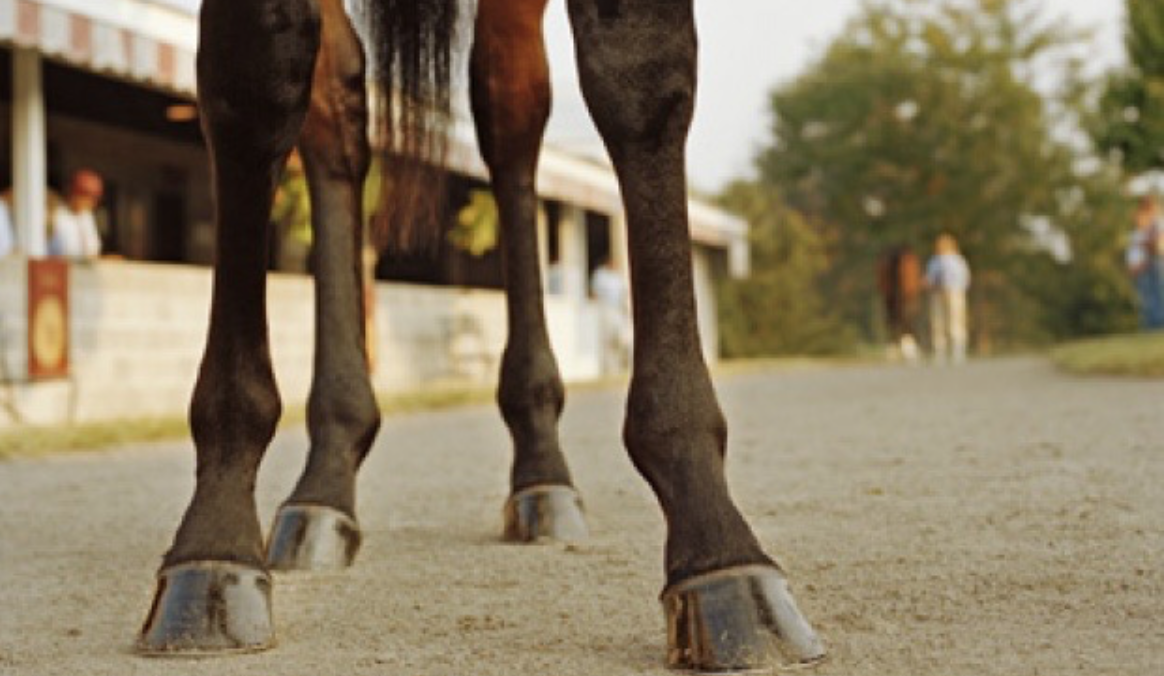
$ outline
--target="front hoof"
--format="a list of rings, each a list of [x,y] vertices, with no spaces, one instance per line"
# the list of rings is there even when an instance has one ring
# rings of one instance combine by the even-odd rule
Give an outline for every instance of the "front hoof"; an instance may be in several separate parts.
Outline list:
[[[668,667],[702,672],[732,672],[770,669],[792,665],[807,665],[824,660],[826,653],[823,644],[796,606],[785,578],[778,569],[767,566],[743,566],[701,575],[678,584],[664,591],[662,597],[668,632]]]
[[[513,542],[535,542],[541,540],[568,542],[582,541],[588,537],[588,531],[583,514],[581,499],[576,490],[567,486],[534,486],[515,493],[507,500],[504,510],[504,539]]]
[[[137,651],[149,655],[204,655],[265,650],[274,645],[271,605],[271,578],[265,571],[235,563],[213,561],[184,563],[160,571],[154,601],[137,642]]]
[[[268,567],[274,570],[313,570],[342,569],[351,565],[361,542],[361,534],[357,522],[341,511],[328,507],[312,505],[283,505],[275,518],[267,545],[266,560]]]

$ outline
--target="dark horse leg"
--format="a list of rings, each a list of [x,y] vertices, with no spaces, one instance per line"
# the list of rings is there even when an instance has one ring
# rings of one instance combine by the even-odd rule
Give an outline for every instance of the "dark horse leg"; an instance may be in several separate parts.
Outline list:
[[[362,283],[362,191],[369,161],[364,56],[358,38],[343,9],[342,0],[319,0],[322,20],[321,47],[316,64],[310,107],[299,142],[311,195],[314,248],[316,319],[314,374],[307,410],[311,449],[303,476],[276,518],[268,544],[268,564],[275,569],[339,568],[350,564],[360,541],[355,516],[356,472],[370,448],[380,424],[380,415],[369,380],[365,347]]]
[[[587,535],[578,499],[559,442],[557,424],[565,400],[564,389],[548,338],[539,265],[536,224],[538,206],[535,185],[537,161],[550,106],[550,85],[541,27],[547,0],[479,0],[471,62],[472,106],[483,158],[489,168],[501,218],[501,235],[508,315],[508,338],[502,361],[497,400],[515,445],[510,497],[506,506],[505,537],[519,542],[546,538],[572,541]]]
[[[139,639],[139,648],[145,652],[251,650],[269,647],[273,640],[270,607],[270,577],[263,567],[263,543],[253,496],[258,466],[277,425],[281,406],[269,356],[265,295],[269,212],[276,183],[285,159],[298,138],[308,106],[312,72],[319,41],[319,16],[314,0],[204,0],[201,15],[198,79],[203,127],[210,149],[216,200],[217,252],[208,338],[190,410],[190,422],[197,453],[196,490],[158,576],[158,592]]]
[[[729,495],[724,474],[726,428],[701,351],[695,311],[685,180],[685,141],[694,105],[696,40],[691,0],[569,0],[582,86],[589,107],[615,165],[627,214],[635,325],[635,353],[624,436],[632,461],[655,490],[668,524],[665,559],[667,582],[663,595],[669,638],[668,662],[676,667],[713,671],[769,667],[782,656],[797,662],[816,661],[825,655],[822,645],[796,607],[778,566],[766,555]]]

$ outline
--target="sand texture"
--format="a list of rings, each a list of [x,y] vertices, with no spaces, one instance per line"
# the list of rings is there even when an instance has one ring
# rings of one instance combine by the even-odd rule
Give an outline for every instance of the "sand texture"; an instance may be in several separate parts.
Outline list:
[[[744,374],[720,379],[721,400],[731,425],[728,469],[735,496],[765,545],[788,568],[799,603],[831,647],[831,660],[813,672],[822,675],[1164,675],[1164,382],[1064,376],[1037,359],[976,362],[964,368],[922,369],[869,366]],[[340,573],[277,576],[274,600],[279,646],[266,653],[215,659],[145,659],[130,650],[153,593],[153,575],[192,490],[194,453],[188,441],[0,463],[0,674],[45,675],[481,676],[666,674],[661,607],[663,522],[653,497],[621,450],[622,390],[580,392],[569,400],[561,434],[587,505],[592,537],[582,545],[514,546],[498,542],[508,468],[508,436],[494,408],[481,406],[388,418],[360,478],[360,516],[366,542],[353,569]],[[307,435],[292,429],[278,436],[263,468],[257,502],[267,524],[301,468]]]

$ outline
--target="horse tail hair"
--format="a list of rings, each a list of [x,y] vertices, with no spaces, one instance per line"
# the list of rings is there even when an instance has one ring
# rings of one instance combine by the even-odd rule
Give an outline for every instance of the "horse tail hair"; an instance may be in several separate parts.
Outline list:
[[[380,163],[379,196],[372,217],[372,237],[376,246],[410,249],[433,244],[441,231],[444,201],[444,164],[451,121],[451,96],[452,46],[458,18],[458,0],[360,0],[367,29],[368,48],[375,85],[372,96],[373,124],[371,130]]]

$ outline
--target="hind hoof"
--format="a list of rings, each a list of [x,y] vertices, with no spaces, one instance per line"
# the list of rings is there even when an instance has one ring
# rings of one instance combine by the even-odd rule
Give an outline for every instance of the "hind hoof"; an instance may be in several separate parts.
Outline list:
[[[312,505],[284,505],[280,509],[274,521],[268,542],[266,560],[268,567],[274,570],[330,570],[346,568],[351,565],[362,541],[360,531],[355,520],[338,510],[328,507]]]
[[[159,574],[156,594],[150,611],[137,642],[137,651],[149,655],[192,655],[258,651],[274,646],[273,624],[271,610],[271,578],[265,571],[235,563],[212,561],[204,561],[182,564],[162,570]]]
[[[700,672],[734,672],[770,669],[795,665],[804,666],[819,662],[827,656],[824,645],[796,606],[785,578],[778,569],[766,566],[744,566],[698,576],[665,590],[662,596],[668,635],[668,667]]]
[[[587,539],[588,531],[583,514],[581,499],[576,490],[567,486],[535,486],[515,493],[507,501],[504,510],[504,539],[513,542],[533,542],[541,540],[551,540],[565,542],[574,542]]]

